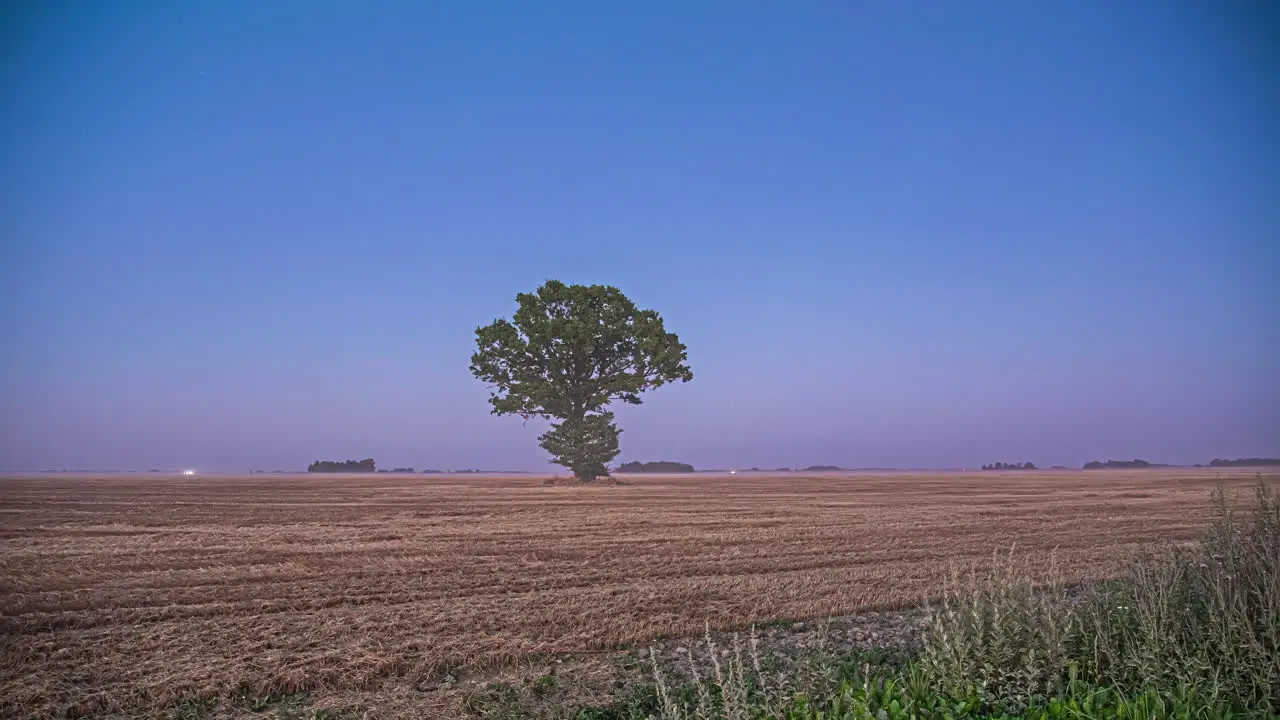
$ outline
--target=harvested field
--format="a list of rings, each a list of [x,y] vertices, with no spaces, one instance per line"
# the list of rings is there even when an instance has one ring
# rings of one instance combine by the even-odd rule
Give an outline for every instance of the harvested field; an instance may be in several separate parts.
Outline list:
[[[1141,471],[738,476],[639,476],[620,486],[551,487],[535,476],[213,476],[13,477],[0,479],[0,716],[159,715],[190,698],[246,693],[369,691],[390,678],[410,684],[448,665],[496,666],[544,653],[585,653],[659,637],[697,634],[706,620],[719,629],[912,605],[934,593],[955,565],[983,561],[1011,547],[1047,560],[1052,550],[1067,578],[1085,580],[1104,576],[1146,542],[1195,538],[1207,510],[1208,492],[1221,479],[1246,485],[1253,472],[1149,470]]]

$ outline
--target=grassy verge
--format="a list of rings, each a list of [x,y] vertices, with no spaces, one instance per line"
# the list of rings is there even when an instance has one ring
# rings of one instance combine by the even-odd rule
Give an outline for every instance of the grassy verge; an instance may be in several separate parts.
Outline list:
[[[780,670],[761,657],[754,633],[719,646],[708,633],[700,647],[688,650],[686,667],[671,667],[650,654],[649,682],[621,689],[612,705],[530,713],[517,693],[486,688],[469,698],[467,711],[487,719],[551,717],[579,720],[786,720],[1019,718],[1174,719],[1280,718],[1280,497],[1260,479],[1248,511],[1234,512],[1222,489],[1213,495],[1214,514],[1202,542],[1192,547],[1165,546],[1151,551],[1115,580],[1083,592],[1057,583],[1033,587],[1026,568],[1010,556],[982,572],[957,573],[932,615],[920,651],[909,657],[880,652],[830,655],[820,652]]]

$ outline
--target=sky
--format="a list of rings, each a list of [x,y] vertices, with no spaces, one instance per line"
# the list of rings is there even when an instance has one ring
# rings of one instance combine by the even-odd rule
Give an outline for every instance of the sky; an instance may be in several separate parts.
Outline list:
[[[574,2],[136,0],[108,3],[8,3],[0,20],[0,164],[0,469],[301,469],[311,460],[374,457],[381,466],[553,470],[535,439],[546,425],[489,415],[486,387],[467,372],[476,327],[515,311],[514,296],[549,279],[614,285],[662,317],[688,347],[694,382],[667,386],[620,410],[622,461],[671,459],[706,466],[960,467],[1028,460],[1044,465],[1133,457],[1174,464],[1280,453],[1280,48],[1280,8],[1266,1],[1076,0],[957,2]]]

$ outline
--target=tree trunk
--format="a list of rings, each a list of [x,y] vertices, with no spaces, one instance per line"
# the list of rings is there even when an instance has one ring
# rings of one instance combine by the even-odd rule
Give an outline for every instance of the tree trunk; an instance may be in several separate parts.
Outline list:
[[[571,400],[568,416],[565,421],[575,424],[580,424],[585,417],[585,409],[577,402]],[[594,481],[596,475],[594,469],[582,467],[573,468],[575,477],[579,482],[586,483]]]

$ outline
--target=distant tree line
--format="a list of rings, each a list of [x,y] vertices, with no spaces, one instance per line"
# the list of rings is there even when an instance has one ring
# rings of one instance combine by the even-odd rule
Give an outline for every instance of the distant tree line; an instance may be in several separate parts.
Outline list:
[[[691,464],[669,461],[657,461],[641,463],[637,461],[620,464],[615,471],[619,473],[695,473],[695,468]]]
[[[1241,458],[1232,460],[1228,459],[1219,459],[1215,458],[1209,464],[1210,467],[1263,467],[1280,466],[1280,458]]]
[[[1098,461],[1091,461],[1084,464],[1082,469],[1136,469],[1153,467],[1148,461],[1138,459],[1128,461],[1110,460],[1104,462]]]
[[[318,460],[308,465],[307,472],[326,473],[367,473],[376,471],[375,462],[371,457],[362,460],[328,461]]]
[[[809,472],[839,471],[841,468],[834,465],[815,465],[804,468],[804,472]]]
[[[981,470],[1038,470],[1037,466],[1031,462],[1017,463],[1009,463],[998,462],[990,464],[983,465]]]

